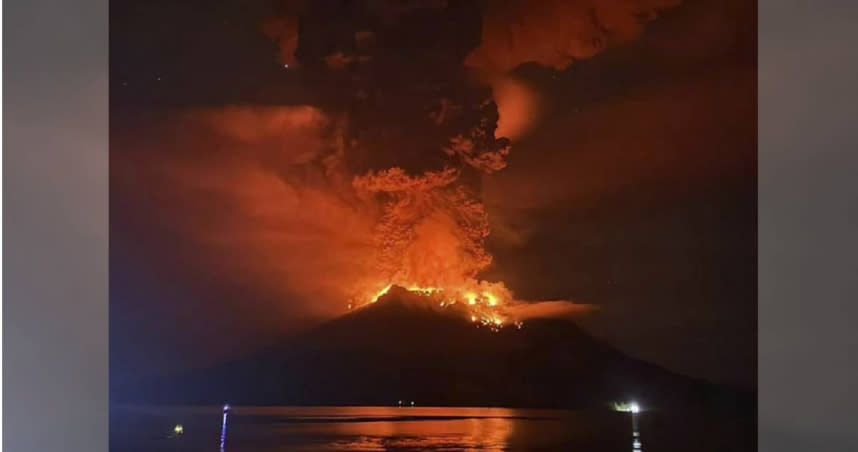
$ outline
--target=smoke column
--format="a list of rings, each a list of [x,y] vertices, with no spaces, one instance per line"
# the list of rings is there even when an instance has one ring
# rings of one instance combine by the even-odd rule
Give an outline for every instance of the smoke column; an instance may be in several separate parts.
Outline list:
[[[111,162],[111,184],[129,212],[151,212],[136,226],[167,235],[176,243],[176,267],[191,268],[216,282],[251,292],[234,302],[248,307],[259,299],[278,300],[286,315],[301,312],[317,319],[344,313],[347,302],[364,302],[389,284],[455,288],[513,299],[504,285],[478,279],[493,261],[484,243],[490,232],[487,212],[480,197],[480,180],[506,167],[513,140],[532,127],[538,108],[537,96],[507,73],[524,62],[534,62],[557,70],[639,35],[644,24],[676,0],[605,2],[547,0],[543,2],[486,2],[482,11],[477,3],[433,2],[431,6],[385,7],[386,2],[356,2],[350,6],[361,17],[333,36],[323,35],[338,16],[311,2],[289,2],[263,24],[263,32],[279,45],[280,60],[301,74],[309,89],[324,93],[318,105],[214,107],[179,111],[142,126],[116,132],[111,147],[122,150],[122,157]],[[330,68],[330,55],[339,55],[340,67]]]

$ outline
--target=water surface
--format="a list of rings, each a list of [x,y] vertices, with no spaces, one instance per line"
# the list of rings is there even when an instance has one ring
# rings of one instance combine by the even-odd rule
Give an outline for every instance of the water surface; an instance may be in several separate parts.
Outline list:
[[[111,451],[226,451],[230,452],[319,451],[491,451],[558,450],[605,451],[753,450],[754,438],[749,426],[722,419],[715,421],[689,416],[666,417],[663,413],[640,413],[638,421],[638,433],[633,432],[631,414],[605,410],[575,411],[489,408],[408,407],[232,407],[227,416],[225,428],[222,407],[113,407],[111,414]],[[182,435],[172,433],[176,424],[182,424]]]

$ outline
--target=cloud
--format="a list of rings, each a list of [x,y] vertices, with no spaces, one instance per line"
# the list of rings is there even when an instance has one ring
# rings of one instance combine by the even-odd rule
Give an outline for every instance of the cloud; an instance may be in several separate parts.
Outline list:
[[[516,304],[510,307],[509,312],[514,318],[523,321],[531,319],[546,318],[563,318],[576,317],[597,310],[599,306],[588,304],[576,303],[560,300],[553,301],[540,301],[528,303],[522,303]]]
[[[484,11],[481,43],[466,58],[465,65],[471,68],[494,73],[507,72],[524,63],[532,62],[559,70],[564,69],[577,59],[590,58],[610,46],[630,41],[641,35],[645,24],[656,17],[660,10],[678,5],[679,0],[615,0],[611,1],[589,0],[549,0],[535,1],[513,0],[489,3]]]
[[[368,252],[374,218],[352,195],[349,175],[343,164],[336,123],[313,107],[239,107],[203,109],[178,113],[149,127],[136,129],[115,141],[112,157],[113,195],[123,200],[124,208],[134,208],[142,235],[167,233],[196,250],[187,264],[192,273],[214,274],[219,283],[250,287],[284,303],[283,310],[321,317],[343,311],[348,295],[348,282],[363,272],[362,265]],[[166,259],[162,254],[154,260]]]
[[[497,106],[499,118],[495,136],[500,137],[505,137],[513,141],[523,137],[536,125],[540,118],[542,110],[542,100],[537,91],[518,79],[508,76],[502,76],[491,81],[492,94]]]
[[[277,44],[278,48],[278,56],[281,63],[291,66],[298,66],[298,61],[295,55],[299,44],[299,37],[298,16],[293,14],[284,14],[266,18],[262,25],[262,30],[265,35]]]

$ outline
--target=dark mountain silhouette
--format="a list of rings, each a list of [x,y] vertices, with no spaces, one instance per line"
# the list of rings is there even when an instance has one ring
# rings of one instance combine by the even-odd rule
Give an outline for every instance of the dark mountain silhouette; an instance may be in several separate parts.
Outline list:
[[[449,307],[441,310],[419,295],[395,288],[374,304],[324,324],[248,358],[174,378],[145,382],[121,393],[128,402],[167,403],[220,403],[274,405],[392,405],[398,403],[439,406],[576,407],[603,405],[609,401],[635,399],[649,406],[698,406],[748,410],[754,397],[672,373],[658,367],[626,356],[609,345],[589,336],[568,319],[530,319],[520,330],[512,325],[493,332],[489,327],[479,327]]]

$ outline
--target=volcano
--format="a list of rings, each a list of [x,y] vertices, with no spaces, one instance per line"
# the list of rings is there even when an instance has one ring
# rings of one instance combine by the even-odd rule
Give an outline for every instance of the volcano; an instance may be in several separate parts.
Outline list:
[[[415,403],[424,406],[485,406],[571,408],[602,405],[614,400],[637,400],[649,406],[728,405],[735,408],[751,399],[739,392],[676,374],[628,356],[584,332],[570,319],[533,319],[520,328],[514,325],[498,328],[477,323],[453,309],[440,309],[420,295],[395,286],[375,303],[328,322],[246,358],[171,378],[149,381],[121,392],[135,397],[117,397],[132,402],[185,403],[189,404],[220,403],[267,405],[390,405]]]

